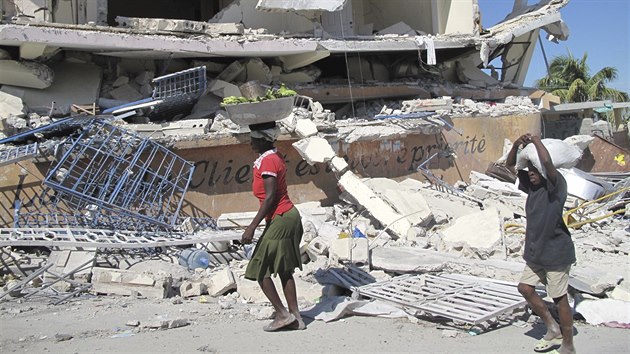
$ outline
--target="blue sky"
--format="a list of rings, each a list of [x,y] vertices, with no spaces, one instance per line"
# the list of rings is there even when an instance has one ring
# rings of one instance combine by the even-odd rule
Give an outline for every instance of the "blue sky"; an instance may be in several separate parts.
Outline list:
[[[588,53],[587,63],[592,74],[606,66],[612,66],[618,68],[618,78],[608,86],[630,93],[630,0],[571,0],[561,11],[561,16],[570,29],[570,35],[568,40],[557,44],[546,40],[546,32],[541,31],[541,36],[547,57],[551,61],[553,57],[560,55],[566,55],[568,50],[576,57],[581,58],[584,53]],[[479,0],[479,4],[482,15],[482,26],[487,28],[503,20],[507,14],[511,12],[513,5],[513,0]],[[533,86],[534,81],[546,75],[546,70],[540,45],[538,43],[529,68],[525,83],[526,86]],[[529,0],[530,4],[538,3],[538,0]]]

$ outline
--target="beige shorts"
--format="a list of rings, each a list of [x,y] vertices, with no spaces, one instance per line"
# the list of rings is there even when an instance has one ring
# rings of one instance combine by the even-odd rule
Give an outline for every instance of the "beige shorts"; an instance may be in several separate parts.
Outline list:
[[[569,274],[571,265],[565,267],[553,268],[545,268],[527,263],[524,269],[520,282],[528,285],[535,286],[541,283],[546,286],[547,294],[552,298],[559,298],[567,293],[569,278]]]

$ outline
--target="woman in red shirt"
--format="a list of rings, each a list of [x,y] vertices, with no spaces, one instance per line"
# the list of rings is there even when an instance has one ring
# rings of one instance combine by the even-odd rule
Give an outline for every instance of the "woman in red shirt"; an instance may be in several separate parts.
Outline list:
[[[266,221],[266,226],[258,242],[246,269],[245,278],[258,281],[265,295],[272,304],[275,310],[275,319],[270,323],[262,328],[266,331],[273,331],[287,326],[298,329],[304,329],[305,325],[300,315],[298,308],[295,282],[293,276],[294,268],[302,268],[299,247],[303,232],[300,214],[288,197],[286,179],[286,167],[283,157],[279,155],[274,146],[279,130],[274,122],[250,125],[252,149],[261,155],[254,163],[252,192],[260,200],[260,207],[255,217],[242,235],[242,242],[249,245],[252,241],[255,230],[264,217]],[[279,275],[288,306],[288,310],[284,306],[271,279],[271,275]]]

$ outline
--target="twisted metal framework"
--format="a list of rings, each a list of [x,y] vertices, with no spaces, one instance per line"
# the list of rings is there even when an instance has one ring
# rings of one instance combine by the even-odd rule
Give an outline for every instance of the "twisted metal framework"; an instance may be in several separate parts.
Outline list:
[[[57,198],[61,199],[76,212],[90,219],[101,218],[105,215],[113,215],[125,218],[133,218],[170,229],[175,226],[185,193],[188,187],[194,171],[193,164],[184,160],[163,146],[102,120],[97,119],[87,126],[80,135],[71,141],[46,176],[44,183],[57,193]]]

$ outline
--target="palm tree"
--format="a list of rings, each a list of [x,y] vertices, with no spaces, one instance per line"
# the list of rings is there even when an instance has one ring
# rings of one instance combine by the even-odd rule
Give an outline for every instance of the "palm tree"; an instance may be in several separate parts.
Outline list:
[[[611,67],[605,67],[592,76],[590,76],[590,70],[586,63],[587,57],[586,52],[581,59],[574,58],[570,52],[566,56],[562,55],[554,58],[549,67],[549,74],[545,77],[536,81],[534,86],[560,97],[563,103],[580,102],[600,100],[610,100],[616,102],[624,102],[629,101],[628,93],[607,87],[606,84],[616,79],[618,74],[617,68]]]

